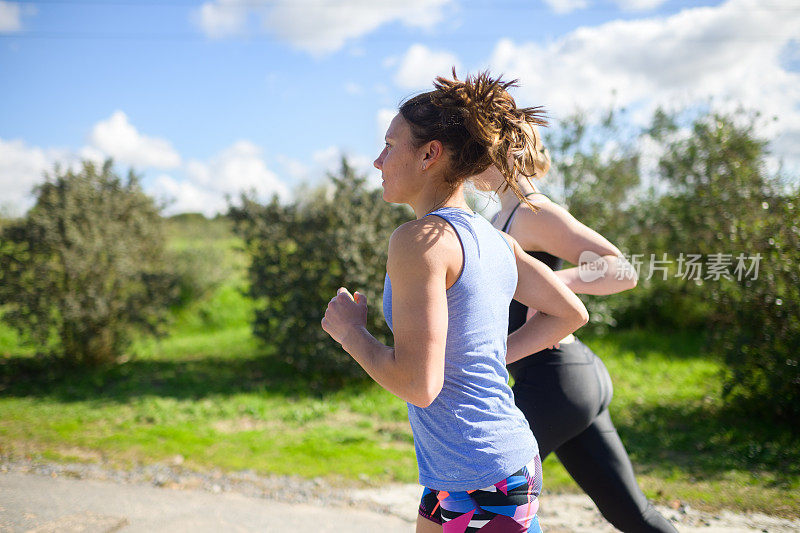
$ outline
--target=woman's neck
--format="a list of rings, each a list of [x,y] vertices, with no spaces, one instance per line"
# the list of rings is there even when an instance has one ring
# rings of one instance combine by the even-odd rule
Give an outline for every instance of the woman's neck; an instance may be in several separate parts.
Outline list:
[[[501,204],[501,210],[503,210],[512,208],[518,204],[520,200],[511,188],[507,188],[505,191],[498,193]],[[519,188],[523,195],[527,195],[538,191],[533,185],[529,183],[527,179],[523,178],[518,180],[517,185],[518,183]]]
[[[409,203],[414,210],[417,219],[421,218],[435,210],[444,207],[452,207],[459,208],[471,211],[464,195],[464,185],[463,183],[450,192],[445,187],[437,187],[430,190],[422,191],[417,199]]]

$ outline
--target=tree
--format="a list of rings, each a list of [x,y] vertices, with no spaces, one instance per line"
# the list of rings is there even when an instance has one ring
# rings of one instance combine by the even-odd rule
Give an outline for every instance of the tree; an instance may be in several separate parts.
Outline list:
[[[588,299],[593,320],[626,326],[649,326],[663,329],[690,328],[707,333],[709,352],[726,363],[725,394],[743,407],[788,420],[800,414],[800,366],[796,352],[800,344],[800,200],[798,186],[788,188],[767,171],[768,142],[755,134],[760,115],[740,109],[730,114],[689,112],[672,114],[657,110],[649,127],[638,135],[661,147],[655,176],[659,187],[639,195],[630,196],[639,180],[639,149],[618,141],[615,132],[626,129],[613,120],[591,127],[580,115],[559,126],[550,141],[556,183],[561,185],[565,202],[576,217],[618,243],[641,268],[638,289],[598,300]],[[603,139],[624,147],[617,153],[604,153]]]
[[[800,266],[800,190],[795,190],[791,194],[775,196],[763,202],[762,209],[764,215],[759,222],[749,228],[748,249],[759,256],[759,271],[757,276],[752,275],[731,281],[734,286],[720,294],[718,312],[711,323],[713,335],[712,348],[727,364],[726,381],[723,392],[759,416],[771,414],[793,424],[800,415],[800,357],[797,352],[800,345]]]
[[[732,114],[711,113],[694,118],[688,134],[679,130],[675,117],[659,112],[649,133],[666,146],[659,163],[659,176],[669,187],[668,192],[638,209],[641,227],[635,240],[645,249],[674,258],[694,254],[701,257],[704,270],[697,276],[679,276],[673,267],[666,281],[659,280],[650,287],[649,310],[658,309],[661,323],[699,327],[708,332],[709,350],[727,364],[725,394],[744,401],[740,405],[787,419],[800,413],[800,372],[795,351],[800,344],[800,270],[800,220],[797,211],[798,190],[783,191],[778,178],[766,172],[767,141],[754,134],[759,115],[740,110]]]
[[[5,224],[0,235],[0,306],[4,306],[3,319],[48,353],[76,363],[92,365],[114,362],[121,358],[136,332],[156,333],[164,319],[167,307],[172,298],[173,282],[163,258],[164,242],[161,217],[154,201],[143,192],[135,175],[131,172],[124,181],[114,173],[109,159],[99,168],[90,162],[84,162],[79,172],[57,170],[35,189],[36,202],[24,218]]]
[[[635,135],[624,134],[625,124],[621,110],[612,109],[606,112],[599,122],[590,124],[587,115],[579,113],[572,115],[545,132],[545,143],[549,148],[553,159],[550,175],[545,177],[545,187],[554,189],[554,196],[562,201],[572,214],[589,226],[614,239],[624,233],[624,219],[618,215],[631,204],[634,192],[640,184],[639,163],[640,156]]]
[[[543,189],[568,209],[578,220],[601,233],[624,250],[625,241],[630,232],[630,224],[624,213],[632,207],[640,181],[639,165],[640,153],[636,142],[638,131],[632,134],[624,119],[624,110],[611,109],[605,112],[599,121],[593,123],[585,113],[573,114],[545,131],[545,143],[552,157],[552,168],[543,181]],[[597,297],[586,295],[582,297],[590,311],[590,322],[588,328],[602,331],[616,324],[616,314],[621,304],[627,302],[628,294],[609,297]]]
[[[241,206],[231,208],[230,214],[245,242],[251,261],[249,269],[250,295],[259,302],[254,322],[254,334],[266,343],[277,348],[277,356],[311,378],[335,381],[364,375],[359,366],[321,329],[320,322],[328,302],[341,285],[364,293],[369,299],[368,328],[385,341],[390,333],[383,320],[381,303],[389,237],[397,226],[409,219],[407,211],[382,200],[380,191],[367,189],[365,181],[343,158],[339,175],[328,175],[333,187],[321,187],[292,204],[282,206],[275,197],[265,206],[243,195]]]

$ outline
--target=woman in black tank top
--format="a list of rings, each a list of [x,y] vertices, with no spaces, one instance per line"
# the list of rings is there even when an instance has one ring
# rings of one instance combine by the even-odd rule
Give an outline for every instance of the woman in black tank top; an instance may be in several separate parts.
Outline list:
[[[554,451],[568,472],[593,500],[605,518],[618,529],[627,532],[676,532],[674,526],[653,508],[637,484],[630,460],[609,416],[608,408],[613,392],[610,376],[600,358],[571,334],[558,344],[510,364],[507,368],[516,381],[513,388],[516,403],[525,415],[539,444],[542,461]],[[527,253],[557,272],[562,268],[562,257],[577,265],[582,252],[590,252],[608,265],[607,275],[584,282],[577,267],[558,272],[559,277],[576,293],[611,294],[635,287],[635,276],[617,280],[613,273],[626,265],[618,249],[601,236],[576,220],[565,210],[537,191],[529,181],[523,178],[518,182],[538,212],[533,211],[507,192],[500,193],[502,208],[493,221],[494,226],[515,238]],[[509,310],[509,334],[519,328],[535,312],[513,300]],[[498,186],[494,168],[473,179],[479,189],[496,190]],[[536,159],[536,178],[544,175],[549,168],[549,157],[541,148]],[[533,134],[541,147],[538,131]]]

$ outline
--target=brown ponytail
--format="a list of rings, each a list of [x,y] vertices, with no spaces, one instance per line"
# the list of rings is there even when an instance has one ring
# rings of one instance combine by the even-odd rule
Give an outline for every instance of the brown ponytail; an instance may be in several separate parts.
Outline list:
[[[511,188],[518,197],[530,205],[517,184],[516,175],[531,177],[543,175],[549,168],[549,161],[534,126],[547,126],[542,107],[518,108],[508,89],[518,85],[516,80],[506,82],[499,77],[493,79],[487,71],[459,80],[453,67],[453,80],[438,76],[434,82],[435,90],[418,95],[400,105],[400,113],[411,126],[412,135],[418,147],[433,140],[439,140],[450,152],[450,172],[446,179],[453,189],[468,177],[479,174],[492,165],[496,166],[505,178],[504,190]]]

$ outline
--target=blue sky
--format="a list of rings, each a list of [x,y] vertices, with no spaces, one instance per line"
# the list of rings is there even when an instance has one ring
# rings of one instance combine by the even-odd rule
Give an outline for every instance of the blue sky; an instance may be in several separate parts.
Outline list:
[[[114,157],[121,171],[132,167],[142,174],[145,190],[162,199],[173,199],[167,212],[200,211],[210,215],[225,208],[225,196],[252,187],[264,198],[275,192],[288,199],[298,183],[318,181],[344,152],[377,182],[377,172],[369,165],[380,149],[384,129],[401,99],[429,87],[434,74],[447,74],[452,63],[462,72],[488,68],[522,80],[515,94],[520,105],[545,105],[556,120],[579,107],[593,111],[615,103],[630,107],[636,120],[645,121],[656,105],[689,106],[712,97],[723,110],[742,103],[779,120],[765,120],[759,132],[775,140],[772,152],[790,168],[800,168],[800,4],[795,0],[686,1],[682,0],[544,0],[481,2],[474,0],[231,0],[65,0],[0,2],[0,208],[19,213],[31,204],[30,190],[54,164],[73,165],[81,158]]]

